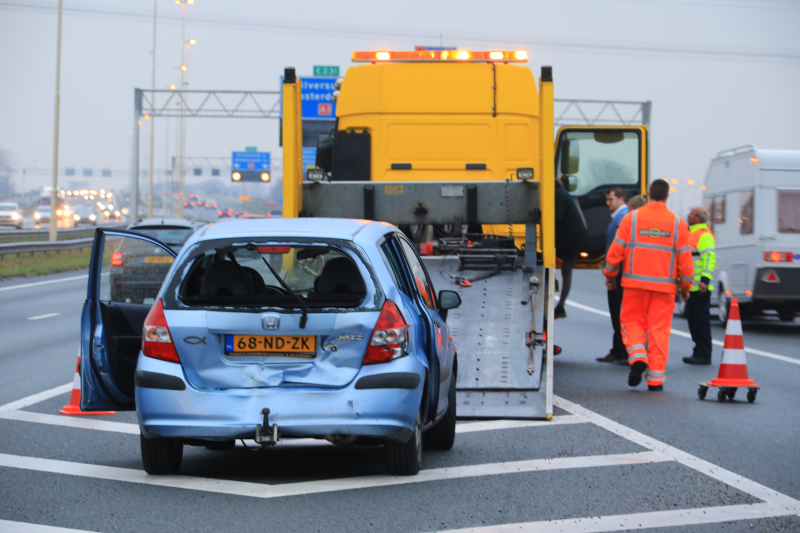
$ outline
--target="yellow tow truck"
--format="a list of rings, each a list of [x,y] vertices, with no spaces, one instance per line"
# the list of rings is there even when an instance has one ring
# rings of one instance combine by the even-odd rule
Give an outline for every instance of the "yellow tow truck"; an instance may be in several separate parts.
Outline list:
[[[555,288],[555,181],[557,177],[581,201],[591,244],[580,254],[586,267],[602,264],[608,215],[604,192],[614,185],[642,195],[646,189],[647,130],[646,126],[565,126],[555,135],[552,67],[542,67],[538,87],[523,51],[416,50],[412,51],[358,51],[351,54],[354,62],[338,85],[336,123],[332,135],[318,138],[316,167],[304,175],[302,161],[301,81],[291,67],[284,72],[282,125],[284,217],[338,217],[380,220],[399,225],[421,250],[439,255],[424,257],[434,285],[454,284],[465,304],[449,317],[462,368],[457,385],[460,418],[551,418],[552,412],[553,313]]]

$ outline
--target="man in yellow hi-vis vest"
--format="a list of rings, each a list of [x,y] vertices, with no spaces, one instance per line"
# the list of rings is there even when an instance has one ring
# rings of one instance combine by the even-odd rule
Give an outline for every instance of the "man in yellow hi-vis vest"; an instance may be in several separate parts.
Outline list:
[[[710,299],[713,288],[712,282],[715,263],[715,237],[708,227],[709,215],[704,206],[693,207],[687,218],[689,225],[689,244],[691,248],[694,264],[694,283],[691,289],[690,296],[685,306],[685,313],[692,338],[695,344],[692,356],[683,358],[684,363],[690,364],[707,365],[711,364],[711,355],[712,341],[710,327]]]

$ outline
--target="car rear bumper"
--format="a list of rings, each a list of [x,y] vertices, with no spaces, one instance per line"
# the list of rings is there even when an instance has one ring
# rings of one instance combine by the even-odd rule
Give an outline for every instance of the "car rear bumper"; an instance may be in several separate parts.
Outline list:
[[[348,386],[341,388],[289,386],[244,389],[206,390],[194,388],[186,379],[180,365],[148,358],[140,354],[137,366],[136,404],[140,424],[149,434],[166,437],[207,438],[253,438],[257,424],[262,424],[262,408],[270,408],[269,425],[277,424],[281,437],[319,437],[329,435],[351,435],[375,437],[405,442],[412,434],[423,392],[425,368],[417,358],[410,355],[389,363],[365,366]]]

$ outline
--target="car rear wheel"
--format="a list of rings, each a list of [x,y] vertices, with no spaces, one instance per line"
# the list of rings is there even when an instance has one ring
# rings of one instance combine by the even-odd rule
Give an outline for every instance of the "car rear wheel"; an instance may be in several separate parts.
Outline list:
[[[156,438],[148,438],[140,433],[140,440],[142,461],[146,472],[151,475],[173,475],[178,473],[182,462],[183,448],[183,443],[176,439]]]
[[[391,442],[387,442],[384,446],[386,468],[391,475],[416,475],[420,470],[422,454],[422,436],[420,416],[418,412],[413,433],[406,443]]]
[[[423,434],[423,444],[426,449],[437,450],[449,450],[453,447],[456,433],[456,389],[457,367],[454,363],[448,394],[448,408],[444,416],[438,423]]]

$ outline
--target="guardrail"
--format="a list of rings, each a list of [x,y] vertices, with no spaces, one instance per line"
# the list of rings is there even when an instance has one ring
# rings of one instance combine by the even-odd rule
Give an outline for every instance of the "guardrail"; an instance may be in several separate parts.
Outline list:
[[[88,238],[68,240],[52,242],[46,241],[41,241],[0,244],[0,261],[7,255],[16,254],[18,258],[22,253],[31,253],[31,257],[36,252],[52,252],[69,251],[77,249],[91,248],[95,237]]]
[[[49,229],[41,229],[39,230],[18,230],[0,231],[0,241],[9,240],[21,241],[46,240],[49,238]],[[58,229],[58,238],[67,237],[76,237],[80,235],[93,235],[96,229],[95,225],[90,227],[83,227],[64,229]],[[127,227],[127,224],[113,224],[115,225],[100,226],[106,229],[123,229]]]

